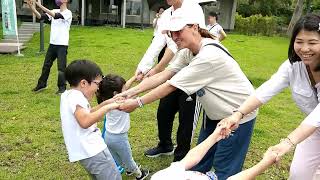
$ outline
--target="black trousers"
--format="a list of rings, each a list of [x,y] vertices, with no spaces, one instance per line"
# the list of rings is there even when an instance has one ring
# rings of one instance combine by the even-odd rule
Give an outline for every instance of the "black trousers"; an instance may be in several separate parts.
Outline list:
[[[196,102],[196,94],[191,95],[192,101],[188,95],[181,90],[178,89],[161,99],[158,107],[157,116],[158,128],[159,146],[169,148],[173,148],[173,144],[171,138],[174,118],[176,113],[179,112],[179,124],[177,134],[177,146],[174,152],[174,161],[178,161],[184,158],[190,149],[190,145],[193,131],[193,125],[195,118],[194,118]]]
[[[58,80],[57,85],[59,88],[66,88],[65,72],[67,60],[67,54],[68,46],[50,44],[47,51],[45,59],[43,64],[41,76],[39,78],[38,82],[38,86],[45,86],[47,85],[47,81],[50,73],[50,70],[52,66],[55,59],[57,59],[58,73]]]

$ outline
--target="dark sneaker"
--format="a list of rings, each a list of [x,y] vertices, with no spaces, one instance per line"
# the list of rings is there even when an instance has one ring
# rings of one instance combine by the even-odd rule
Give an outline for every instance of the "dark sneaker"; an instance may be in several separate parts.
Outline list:
[[[41,86],[37,85],[36,87],[31,90],[34,92],[39,92],[47,88],[47,86]]]
[[[161,155],[172,155],[174,153],[174,149],[173,147],[171,148],[166,148],[159,146],[157,146],[157,147],[149,149],[150,150],[145,151],[144,155],[148,157],[155,158],[160,156]]]
[[[147,169],[141,169],[142,175],[140,177],[136,177],[136,180],[144,180],[149,174],[149,170]]]
[[[126,171],[126,175],[129,176],[133,175],[134,173],[135,172]],[[138,165],[138,168],[141,169],[141,165]]]
[[[55,93],[57,94],[61,94],[67,89],[65,88],[59,88],[59,90]]]

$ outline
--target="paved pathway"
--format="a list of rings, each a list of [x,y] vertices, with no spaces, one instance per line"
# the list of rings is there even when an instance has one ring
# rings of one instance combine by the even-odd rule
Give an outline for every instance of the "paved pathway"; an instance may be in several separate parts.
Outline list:
[[[19,28],[18,29],[19,39],[19,43],[18,45],[17,40],[16,36],[6,36],[1,40],[0,41],[0,53],[3,54],[12,53],[16,53],[18,50],[18,46],[19,44],[21,50],[27,47],[23,45],[30,40],[35,32],[38,32],[40,28],[40,24],[38,23],[27,22],[23,22]]]

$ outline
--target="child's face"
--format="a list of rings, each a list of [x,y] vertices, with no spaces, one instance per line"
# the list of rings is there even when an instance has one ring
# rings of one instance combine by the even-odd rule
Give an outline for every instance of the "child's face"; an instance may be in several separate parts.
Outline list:
[[[100,82],[102,81],[102,77],[100,76],[98,77],[97,77],[90,83],[85,80],[82,80],[86,82],[83,82],[82,87],[83,93],[89,101],[92,100],[96,93],[99,87]]]
[[[208,16],[208,20],[209,24],[212,24],[216,22],[216,18],[213,16]]]

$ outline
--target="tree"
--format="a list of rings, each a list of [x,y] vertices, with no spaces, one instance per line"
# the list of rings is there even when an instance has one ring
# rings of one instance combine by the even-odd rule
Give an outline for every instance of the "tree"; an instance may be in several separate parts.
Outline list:
[[[297,0],[297,1],[292,17],[290,23],[288,27],[287,33],[289,36],[293,33],[292,32],[294,26],[301,16],[303,11],[303,6],[304,0]]]

